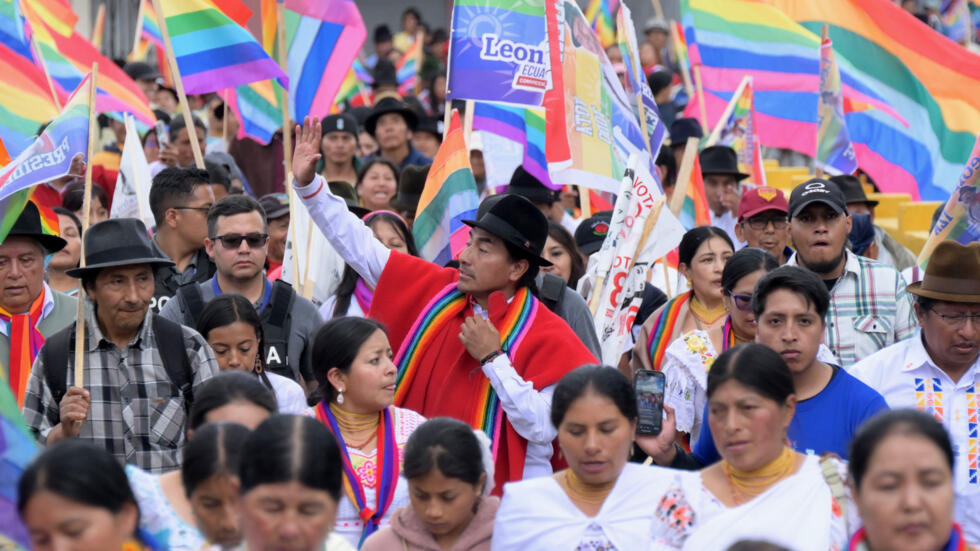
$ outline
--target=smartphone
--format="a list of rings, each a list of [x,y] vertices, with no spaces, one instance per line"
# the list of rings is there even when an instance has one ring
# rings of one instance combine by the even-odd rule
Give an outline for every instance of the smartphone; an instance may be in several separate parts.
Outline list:
[[[169,141],[169,136],[167,128],[163,121],[158,120],[155,124],[155,128],[156,132],[157,140],[160,148],[163,149]]]
[[[644,435],[658,435],[662,429],[662,419],[665,379],[663,372],[648,370],[640,370],[635,373],[634,380],[634,385],[639,415],[637,433]]]

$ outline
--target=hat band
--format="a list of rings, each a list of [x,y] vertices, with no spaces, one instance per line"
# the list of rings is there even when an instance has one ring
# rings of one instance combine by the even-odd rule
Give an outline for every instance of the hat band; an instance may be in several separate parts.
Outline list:
[[[138,260],[141,259],[159,257],[152,249],[142,244],[135,246],[131,246],[116,247],[94,252],[90,254],[86,254],[86,266],[92,266],[112,262],[124,261],[128,259]],[[160,258],[161,261],[166,259]]]
[[[933,275],[926,273],[922,281],[921,289],[933,292],[957,295],[980,295],[980,280],[969,278],[956,278]]]

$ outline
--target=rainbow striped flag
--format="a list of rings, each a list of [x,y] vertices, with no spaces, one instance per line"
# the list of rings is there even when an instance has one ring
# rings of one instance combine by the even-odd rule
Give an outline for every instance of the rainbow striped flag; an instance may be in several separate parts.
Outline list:
[[[689,74],[691,67],[691,63],[689,55],[687,41],[685,35],[683,26],[678,21],[671,21],[672,32],[672,38],[677,66]]]
[[[844,105],[841,88],[841,78],[834,54],[832,41],[828,38],[822,42],[820,49],[820,91],[818,104],[816,164],[826,172],[833,174],[852,174],[857,168],[857,162],[852,144],[850,139],[844,114]]]
[[[168,0],[161,3],[163,21],[167,28],[186,94],[199,94],[232,88],[260,80],[277,79],[283,86],[288,87],[288,77],[251,34],[236,19],[226,14],[225,9],[232,13],[249,12],[239,0]]]
[[[617,14],[616,41],[623,58],[626,68],[625,91],[637,121],[645,121],[645,125],[641,125],[641,132],[645,128],[646,132],[645,139],[648,151],[652,159],[656,158],[658,152],[667,134],[667,129],[662,119],[653,94],[648,84],[640,59],[635,30],[630,11],[626,5],[622,3]]]
[[[415,95],[415,90],[419,83],[419,78],[418,73],[421,67],[423,54],[421,41],[416,39],[409,48],[402,56],[396,65],[396,76],[398,83],[398,91],[403,96]]]
[[[92,75],[88,75],[74,92],[62,111],[46,128],[31,145],[0,170],[0,214],[0,243],[4,239],[22,210],[32,186],[55,179],[69,173],[71,161],[76,155],[87,155],[89,116],[88,102]]]
[[[545,154],[545,110],[537,108],[526,108],[491,102],[474,102],[473,129],[497,135],[519,144],[524,148],[523,159],[521,164],[527,172],[552,189],[558,189],[562,187],[552,183],[547,170],[547,162]],[[485,150],[485,156],[493,153]]]
[[[345,102],[352,101],[355,97],[363,94],[365,97],[369,97],[369,91],[366,87],[364,82],[358,78],[354,68],[352,66],[341,85],[333,105],[339,105]],[[365,105],[371,102],[366,100]]]
[[[287,50],[287,69],[290,85],[290,111],[293,120],[302,121],[307,115],[322,117],[328,114],[337,97],[343,83],[367,35],[366,29],[356,4],[351,0],[285,0],[285,18]]]
[[[33,60],[33,55],[31,52],[29,40],[25,33],[24,22],[20,7],[20,0],[0,0],[0,44],[4,45],[12,50],[18,55],[29,60]]]
[[[0,43],[0,139],[14,152],[20,152],[29,146],[34,139],[41,124],[57,116],[58,110],[53,101],[44,74],[39,68],[4,45]]]
[[[598,36],[603,48],[607,48],[617,42],[617,14],[621,5],[619,0],[590,0],[585,12],[585,16]]]
[[[980,82],[980,58],[952,44],[895,5],[879,0],[828,0],[821,2],[799,2],[792,0],[771,0],[766,3],[737,0],[682,0],[682,14],[692,62],[701,65],[709,120],[718,117],[741,78],[747,74],[754,77],[758,128],[764,146],[789,148],[811,156],[816,153],[817,113],[812,107],[818,101],[820,28],[827,23],[841,77],[845,119],[859,167],[870,175],[883,191],[909,193],[916,199],[947,199],[969,154],[980,124],[980,98],[971,92]],[[860,111],[848,111],[849,106],[862,106]]]
[[[284,91],[281,85],[276,80],[262,80],[219,92],[240,123],[238,137],[243,138],[247,137],[263,144],[268,144],[274,135],[282,126],[282,115],[281,104]]]
[[[712,137],[718,136],[712,143],[709,139],[709,145],[725,145],[733,148],[737,154],[739,171],[750,175],[750,181],[757,186],[762,186],[766,184],[756,123],[756,118],[752,77],[745,77],[745,84],[739,88],[732,100],[732,112],[725,121],[719,121],[719,125],[713,133]]]
[[[686,230],[699,226],[711,225],[711,217],[704,186],[699,156],[695,156],[694,164],[681,211],[677,217]]]
[[[980,240],[980,219],[975,212],[980,199],[980,137],[978,137],[970,156],[963,168],[956,187],[947,200],[942,212],[930,232],[929,236],[918,257],[917,262],[921,268],[925,269],[931,255],[938,244],[944,240],[950,239],[964,245]]]
[[[26,529],[20,519],[17,509],[17,484],[27,466],[38,452],[38,447],[35,439],[24,421],[16,400],[7,384],[0,384],[0,528],[0,545],[13,550],[30,549],[30,540]],[[6,366],[1,366],[0,371],[6,378]]]
[[[475,218],[479,202],[475,180],[470,166],[469,157],[458,112],[454,110],[449,128],[431,166],[417,209],[417,214],[412,231],[422,257],[438,265],[443,265],[455,258],[465,246],[469,235],[469,227],[463,224],[462,220]]]
[[[370,86],[373,82],[373,76],[369,70],[364,66],[360,59],[355,59],[353,63],[352,68],[358,80],[365,85]]]
[[[139,29],[139,36],[150,41],[159,48],[164,48],[164,43],[160,26],[160,21],[151,0],[141,0],[141,19],[138,23]]]

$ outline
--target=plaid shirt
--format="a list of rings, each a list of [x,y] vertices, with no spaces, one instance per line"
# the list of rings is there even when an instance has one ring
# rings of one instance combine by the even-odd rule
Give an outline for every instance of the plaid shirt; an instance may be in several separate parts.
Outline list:
[[[90,441],[108,450],[122,462],[132,464],[151,472],[161,473],[180,467],[180,451],[184,443],[186,414],[183,396],[167,374],[158,351],[149,310],[137,335],[123,351],[103,336],[96,321],[93,308],[89,307],[86,320],[85,388],[91,393],[91,405],[87,419],[81,427],[79,438]],[[52,428],[59,423],[60,410],[46,382],[42,354],[38,354],[29,379],[24,404],[24,419],[43,445]],[[218,366],[211,349],[200,335],[190,328],[183,327],[184,344],[194,376],[193,387],[198,388],[201,383],[217,374]],[[74,384],[74,346],[68,353],[67,388]]]
[[[906,291],[906,282],[894,268],[846,251],[846,260],[844,272],[833,287],[826,320],[825,343],[838,358],[842,366],[849,367],[883,348],[913,335],[917,327],[913,312],[911,296]],[[799,266],[796,254],[786,264]]]

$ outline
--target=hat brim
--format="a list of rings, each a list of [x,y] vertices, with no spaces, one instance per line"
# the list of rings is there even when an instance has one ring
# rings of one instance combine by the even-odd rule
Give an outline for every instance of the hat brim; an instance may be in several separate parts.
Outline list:
[[[17,233],[13,232],[8,235],[8,237],[20,237],[29,238],[36,241],[44,248],[46,253],[49,254],[55,253],[61,250],[67,245],[67,241],[55,235],[31,233]]]
[[[147,258],[125,259],[84,266],[67,270],[66,275],[75,278],[82,278],[87,274],[101,269],[120,266],[149,264],[155,267],[171,266],[175,266],[175,263],[167,259],[162,259],[158,257],[151,257]]]
[[[980,294],[960,294],[937,291],[922,288],[922,280],[908,285],[906,289],[909,293],[931,299],[951,302],[970,303],[980,303]]]
[[[578,247],[581,253],[587,256],[591,255],[598,251],[601,248],[603,240],[600,240],[595,242],[586,244],[585,246],[579,245]]]
[[[769,211],[773,211],[788,215],[788,211],[771,205],[764,205],[760,207],[746,212],[740,215],[738,218],[739,221],[747,219],[752,217],[758,214]]]
[[[392,108],[383,110],[372,112],[365,121],[365,128],[370,135],[374,136],[378,119],[385,114],[394,113],[401,114],[410,130],[414,132],[418,126],[418,118],[415,112],[408,108]]]
[[[287,215],[290,213],[290,209],[288,205],[284,205],[280,207],[265,213],[268,220],[273,220]]]
[[[790,213],[790,218],[795,218],[803,210],[808,206],[815,203],[822,203],[827,205],[839,214],[843,213],[847,213],[846,208],[844,209],[830,201],[823,198],[812,198],[804,201],[803,203],[796,207],[794,211]]]
[[[500,235],[497,229],[491,225],[483,224],[475,220],[462,220],[462,223],[473,228],[480,228],[498,237],[516,247],[528,255],[528,260],[541,267],[548,267],[553,265],[551,262],[541,257],[539,253],[529,248],[524,246],[524,244]]]

